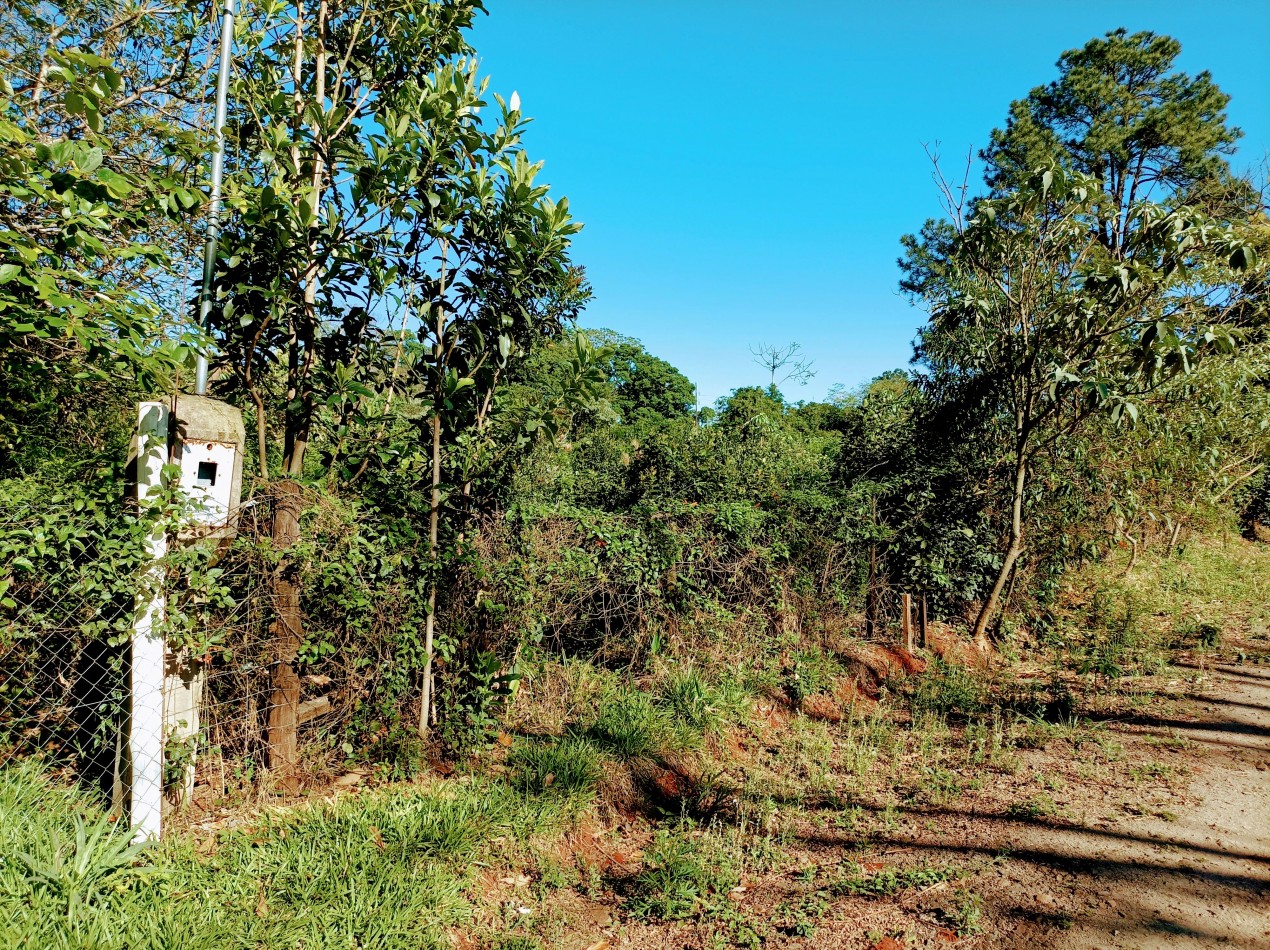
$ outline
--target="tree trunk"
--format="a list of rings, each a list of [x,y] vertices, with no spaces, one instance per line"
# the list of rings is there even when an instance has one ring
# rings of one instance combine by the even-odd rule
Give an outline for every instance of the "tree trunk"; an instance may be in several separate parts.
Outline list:
[[[300,589],[293,570],[284,553],[271,580],[275,619],[272,632],[275,653],[269,709],[267,738],[269,767],[284,776],[290,776],[298,764],[298,712],[301,684],[295,661],[303,639],[300,603]],[[295,544],[299,538],[300,490],[296,481],[284,480],[276,484],[272,536],[275,549],[284,552]]]
[[[440,484],[441,480],[441,418],[439,412],[434,412],[432,423],[432,485],[429,524],[429,552],[432,574],[429,593],[424,642],[425,662],[418,727],[418,733],[421,738],[426,738],[431,717],[432,697],[432,675],[433,647],[438,588],[439,582],[437,560],[439,533]]]
[[[1022,513],[1026,484],[1027,463],[1021,457],[1017,463],[1014,483],[1010,543],[998,575],[991,591],[979,613],[974,628],[974,643],[981,652],[989,650],[988,626],[1002,599],[1002,593],[1023,550],[1022,546],[1023,532]]]
[[[876,575],[877,559],[876,544],[870,544],[868,575],[866,586],[865,611],[865,625],[866,639],[872,640],[877,638],[880,611],[878,602],[877,579]]]

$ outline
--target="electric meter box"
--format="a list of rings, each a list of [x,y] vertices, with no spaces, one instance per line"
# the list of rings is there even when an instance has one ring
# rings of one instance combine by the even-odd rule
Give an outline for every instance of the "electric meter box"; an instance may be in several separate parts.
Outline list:
[[[172,462],[180,467],[180,487],[194,503],[190,516],[192,527],[188,534],[195,537],[232,537],[236,531],[237,513],[241,492],[245,431],[240,410],[223,402],[206,397],[181,395],[176,398],[171,429]]]

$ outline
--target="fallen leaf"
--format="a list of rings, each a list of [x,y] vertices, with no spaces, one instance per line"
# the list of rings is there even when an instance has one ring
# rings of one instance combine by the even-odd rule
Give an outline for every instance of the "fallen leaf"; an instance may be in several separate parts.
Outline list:
[[[259,889],[258,900],[255,912],[258,918],[265,918],[268,914],[268,907],[265,889],[263,884],[260,884]]]
[[[513,737],[505,732],[500,731],[497,736],[497,742],[504,747],[511,747],[513,744]]]
[[[608,950],[609,946],[609,942],[606,940],[600,940],[588,945],[584,950]]]
[[[550,787],[553,783],[555,779],[554,773],[548,772],[544,779],[544,787]]]

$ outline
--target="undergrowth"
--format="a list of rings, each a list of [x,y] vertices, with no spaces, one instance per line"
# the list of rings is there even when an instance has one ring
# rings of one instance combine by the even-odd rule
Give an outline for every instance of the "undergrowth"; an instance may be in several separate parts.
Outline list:
[[[537,837],[557,835],[568,820],[567,798],[528,794],[509,785],[491,781],[452,782],[440,787],[401,787],[270,815],[255,824],[220,833],[207,848],[180,837],[150,849],[128,845],[128,833],[73,791],[54,785],[30,766],[0,771],[0,946],[38,948],[217,948],[303,947],[307,950],[451,946],[445,929],[468,922],[474,910],[468,887],[483,864],[510,860]]]

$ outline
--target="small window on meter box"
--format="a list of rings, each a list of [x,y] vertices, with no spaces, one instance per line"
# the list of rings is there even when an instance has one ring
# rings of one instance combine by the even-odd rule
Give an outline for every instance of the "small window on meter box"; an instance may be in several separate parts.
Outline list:
[[[181,450],[181,485],[198,504],[191,514],[193,522],[210,525],[223,523],[230,510],[235,448],[232,444],[200,441],[183,443]]]

